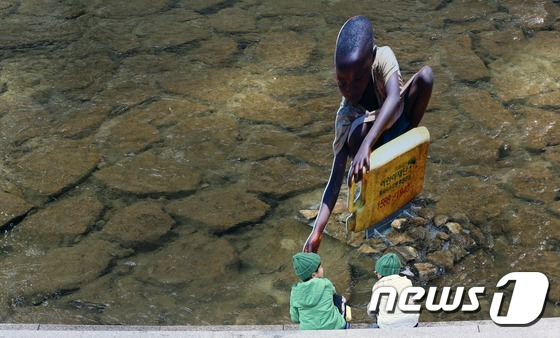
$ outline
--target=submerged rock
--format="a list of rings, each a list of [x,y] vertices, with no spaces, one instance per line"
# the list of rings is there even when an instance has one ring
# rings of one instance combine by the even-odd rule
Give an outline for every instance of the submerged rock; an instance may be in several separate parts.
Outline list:
[[[546,202],[553,201],[556,195],[555,189],[556,187],[556,177],[544,163],[532,163],[527,166],[519,169],[515,168],[509,171],[504,178],[506,184],[512,188],[517,196],[526,199],[542,201]]]
[[[94,280],[104,273],[120,250],[117,245],[105,241],[93,240],[88,240],[71,247],[57,248],[51,250],[44,254],[21,255],[6,258],[0,262],[0,268],[11,273],[2,275],[2,285],[8,286],[4,290],[13,303],[25,305],[37,304],[61,294],[78,289],[83,285]],[[14,280],[25,281],[21,283],[10,283]]]
[[[430,263],[415,263],[414,266],[418,272],[419,279],[424,282],[434,278],[437,276],[437,267]]]
[[[310,166],[303,164],[294,164],[284,157],[277,157],[265,161],[261,161],[253,165],[249,173],[248,182],[248,191],[279,195],[287,195],[291,193],[304,191],[324,184],[323,179],[319,177],[315,174],[315,170]]]
[[[18,218],[23,216],[29,212],[33,206],[20,197],[0,191],[0,228],[9,225],[11,221]]]
[[[139,271],[137,278],[154,280],[166,284],[182,284],[195,288],[202,288],[219,283],[223,283],[232,278],[231,271],[238,260],[235,250],[229,242],[223,239],[208,235],[202,232],[196,233],[184,236],[167,245],[158,252],[140,257],[137,261]]]
[[[100,234],[104,239],[117,242],[126,247],[137,247],[143,245],[157,245],[160,238],[170,231],[175,222],[167,213],[163,212],[161,205],[155,202],[149,201],[140,201],[129,206],[119,211],[116,215],[112,216],[104,226]]]
[[[273,67],[291,68],[305,66],[308,62],[316,44],[314,37],[310,35],[302,34],[291,31],[285,32],[273,32],[262,34],[259,44],[255,46],[255,53],[265,67]]]
[[[227,106],[239,117],[253,121],[271,123],[293,128],[300,128],[314,119],[310,112],[299,109],[299,107],[293,107],[281,101],[275,99],[270,95],[262,93],[252,93],[243,92],[233,95]]]
[[[269,210],[270,206],[261,200],[254,194],[243,191],[241,186],[233,185],[233,186],[217,189],[207,189],[183,199],[173,201],[166,206],[166,210],[173,215],[182,219],[189,219],[204,224],[210,232],[223,232],[231,229],[241,224],[255,222],[261,219]]]
[[[88,194],[83,195],[68,197],[53,203],[50,203],[43,209],[26,218],[14,231],[14,237],[21,239],[25,239],[30,243],[48,247],[57,246],[65,246],[73,244],[79,240],[85,234],[92,229],[104,209],[104,205],[95,197]]]
[[[491,79],[493,86],[503,101],[508,102],[518,99],[522,99],[529,96],[548,92],[550,88],[555,88],[560,77],[560,71],[553,61],[534,54],[522,53],[516,53],[512,58],[501,58],[489,64],[492,71],[492,77]],[[517,67],[510,67],[513,63]],[[547,77],[542,75],[547,73]]]
[[[96,178],[111,188],[122,191],[140,195],[170,193],[190,191],[194,190],[200,181],[200,173],[191,171],[190,167],[173,161],[159,158],[151,152],[147,152],[133,157],[124,159],[115,165],[97,171],[94,175]]]
[[[229,7],[221,10],[215,14],[209,16],[209,23],[216,30],[229,33],[248,32],[254,31],[256,27],[256,21],[255,16],[251,13],[238,7]]]
[[[478,55],[476,55],[472,48],[472,38],[467,34],[459,34],[448,37],[450,38],[444,41],[443,51],[444,49],[446,54],[445,62],[447,66],[459,80],[470,83],[472,83],[486,79],[490,77],[490,73],[483,62]]]
[[[554,146],[560,144],[560,126],[556,113],[547,110],[525,107],[518,110],[520,111],[518,112],[526,116],[526,118],[522,128],[523,132],[522,139],[523,143],[527,149],[541,151],[547,146]]]
[[[135,153],[147,147],[151,144],[160,140],[161,136],[157,128],[147,122],[144,116],[137,114],[127,114],[117,117],[106,122],[100,127],[95,137],[96,141],[102,144],[106,147],[112,148],[122,154]]]
[[[438,251],[431,253],[430,252],[427,256],[427,260],[438,266],[442,267],[449,271],[454,265],[454,254],[450,251],[446,250],[444,251]]]
[[[87,143],[78,141],[58,141],[45,146],[34,151],[29,155],[17,161],[16,167],[18,171],[17,175],[21,184],[28,189],[36,192],[41,196],[50,196],[59,194],[68,188],[74,186],[79,182],[86,178],[95,168],[101,157],[101,153],[94,147]]]

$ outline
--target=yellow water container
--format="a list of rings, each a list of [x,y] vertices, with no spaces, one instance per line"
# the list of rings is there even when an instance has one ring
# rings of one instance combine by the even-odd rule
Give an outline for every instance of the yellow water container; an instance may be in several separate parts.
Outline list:
[[[370,171],[364,174],[361,183],[361,190],[358,197],[354,197],[357,184],[351,182],[348,199],[348,210],[353,213],[347,220],[347,231],[359,232],[376,224],[400,209],[421,192],[423,183],[430,137],[426,127],[417,127],[374,150],[370,156]]]

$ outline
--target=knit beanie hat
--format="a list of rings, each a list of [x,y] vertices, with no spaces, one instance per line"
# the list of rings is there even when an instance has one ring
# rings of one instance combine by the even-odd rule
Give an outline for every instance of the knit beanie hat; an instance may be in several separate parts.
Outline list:
[[[319,255],[314,253],[305,253],[301,252],[294,255],[292,259],[296,275],[304,281],[310,278],[314,272],[316,272],[319,266],[320,266],[321,260]]]
[[[383,276],[389,276],[395,274],[399,274],[401,267],[400,261],[396,254],[392,253],[389,253],[384,255],[376,261],[375,269],[377,273]]]

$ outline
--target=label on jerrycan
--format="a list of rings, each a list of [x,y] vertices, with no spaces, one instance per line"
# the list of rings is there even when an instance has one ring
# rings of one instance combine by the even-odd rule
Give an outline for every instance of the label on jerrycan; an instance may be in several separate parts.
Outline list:
[[[421,192],[423,183],[430,137],[426,127],[417,127],[374,150],[370,156],[370,171],[363,176],[359,196],[355,198],[356,182],[351,182],[348,200],[348,210],[354,213],[347,222],[347,230],[355,232],[364,230],[381,221],[400,209]]]

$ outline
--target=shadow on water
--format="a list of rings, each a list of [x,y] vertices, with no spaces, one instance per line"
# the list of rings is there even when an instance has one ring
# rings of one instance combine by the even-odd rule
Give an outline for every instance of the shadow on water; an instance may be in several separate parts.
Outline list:
[[[160,1],[102,2],[11,1],[0,6],[2,36],[0,40],[0,227],[5,230],[0,248],[1,322],[89,324],[273,324],[290,322],[288,311],[290,287],[296,281],[290,257],[301,249],[310,229],[297,211],[318,205],[332,162],[333,119],[341,97],[333,80],[332,53],[339,27],[349,17],[360,13],[372,19],[378,44],[392,46],[406,80],[425,64],[431,66],[435,75],[434,94],[423,120],[432,137],[421,207],[433,215],[464,215],[467,223],[485,239],[481,249],[461,259],[424,286],[486,286],[489,294],[501,276],[513,271],[541,271],[548,275],[551,284],[545,316],[559,316],[560,286],[560,195],[559,191],[560,123],[559,4],[545,1],[531,6],[522,1],[482,2],[401,1],[374,5],[359,1]],[[365,310],[374,280],[374,256],[325,235],[321,248],[326,275],[354,308],[355,321],[367,321]],[[481,299],[482,311],[475,314],[422,314],[421,320],[488,319],[490,297]]]

